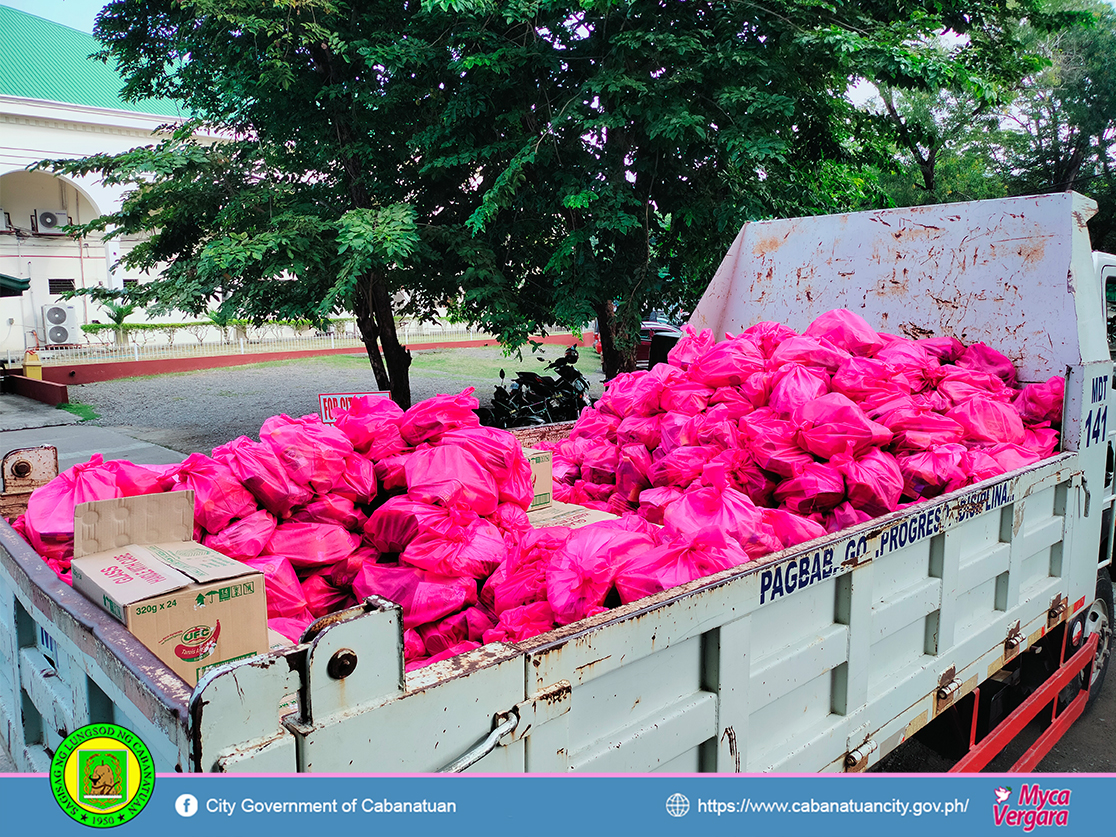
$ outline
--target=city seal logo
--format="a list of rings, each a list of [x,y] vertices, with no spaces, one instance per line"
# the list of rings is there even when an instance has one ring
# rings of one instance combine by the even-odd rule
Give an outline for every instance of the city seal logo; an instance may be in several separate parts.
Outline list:
[[[149,750],[134,733],[118,725],[105,723],[85,726],[68,735],[52,758],[49,777],[53,796],[65,814],[83,825],[99,828],[113,827],[128,822],[140,813],[151,798],[155,777],[154,763]]]

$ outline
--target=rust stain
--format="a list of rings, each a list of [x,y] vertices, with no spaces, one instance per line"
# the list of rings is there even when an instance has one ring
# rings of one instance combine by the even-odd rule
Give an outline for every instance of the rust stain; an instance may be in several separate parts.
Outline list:
[[[575,672],[581,675],[588,669],[611,658],[611,654],[606,656],[582,665],[575,668]]]
[[[734,763],[734,772],[738,774],[742,772],[741,765],[741,760],[735,732],[733,726],[727,726],[720,740],[728,739],[729,751]]]
[[[753,248],[753,254],[761,257],[777,251],[782,246],[786,239],[785,236],[772,235],[766,236],[758,236]]]

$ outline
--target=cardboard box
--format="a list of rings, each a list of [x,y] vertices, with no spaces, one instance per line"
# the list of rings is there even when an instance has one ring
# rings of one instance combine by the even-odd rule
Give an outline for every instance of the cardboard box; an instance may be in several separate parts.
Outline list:
[[[74,587],[118,619],[171,669],[193,687],[210,667],[265,652],[269,647],[264,579],[258,571],[193,541],[194,491],[184,491],[79,504],[75,510],[75,556],[71,569]]]
[[[529,512],[528,517],[533,526],[540,528],[552,526],[563,526],[571,528],[578,528],[595,522],[618,519],[617,515],[568,503],[554,502],[547,508]]]
[[[528,511],[532,511],[550,506],[553,500],[552,452],[529,448],[525,448],[524,452],[531,466],[534,491],[534,499]]]

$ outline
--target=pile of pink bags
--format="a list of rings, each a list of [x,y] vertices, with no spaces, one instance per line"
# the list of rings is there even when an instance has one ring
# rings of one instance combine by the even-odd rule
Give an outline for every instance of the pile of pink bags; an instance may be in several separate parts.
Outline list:
[[[781,324],[764,322],[716,344],[709,330],[698,333],[689,327],[664,363],[649,371],[617,376],[594,408],[585,410],[567,440],[554,446],[555,498],[623,515],[637,514],[674,532],[721,531],[752,556],[805,541],[1041,460],[1056,451],[1064,394],[1063,377],[1019,387],[1012,361],[984,344],[964,345],[950,337],[914,340],[876,332],[858,315],[840,308],[820,316],[800,336]]]
[[[597,406],[583,411],[568,440],[553,446],[556,499],[613,512],[618,518],[577,528],[534,528],[526,513],[534,495],[531,469],[514,435],[478,424],[472,390],[419,403],[405,412],[386,399],[357,399],[332,427],[313,416],[268,418],[257,441],[244,436],[173,466],[145,466],[93,457],[36,491],[15,527],[64,581],[69,581],[74,505],[91,500],[188,489],[195,492],[196,539],[259,570],[265,576],[270,627],[295,642],[313,620],[376,594],[401,606],[408,670],[496,641],[515,642],[958,488],[1038,461],[1056,450],[1064,387],[1061,377],[1018,388],[1011,360],[981,344],[966,347],[952,338],[913,340],[875,333],[860,317],[840,309],[821,316],[801,336],[776,323],[761,323],[720,343],[690,329],[661,366],[613,379]]]

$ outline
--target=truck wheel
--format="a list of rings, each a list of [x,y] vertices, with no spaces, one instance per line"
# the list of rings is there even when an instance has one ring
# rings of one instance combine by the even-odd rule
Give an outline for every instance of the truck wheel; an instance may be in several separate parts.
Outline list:
[[[1112,653],[1113,615],[1113,586],[1108,567],[1098,573],[1096,592],[1096,597],[1085,617],[1084,623],[1085,639],[1094,633],[1099,635],[1097,649],[1092,669],[1087,707],[1093,704],[1101,690]]]

